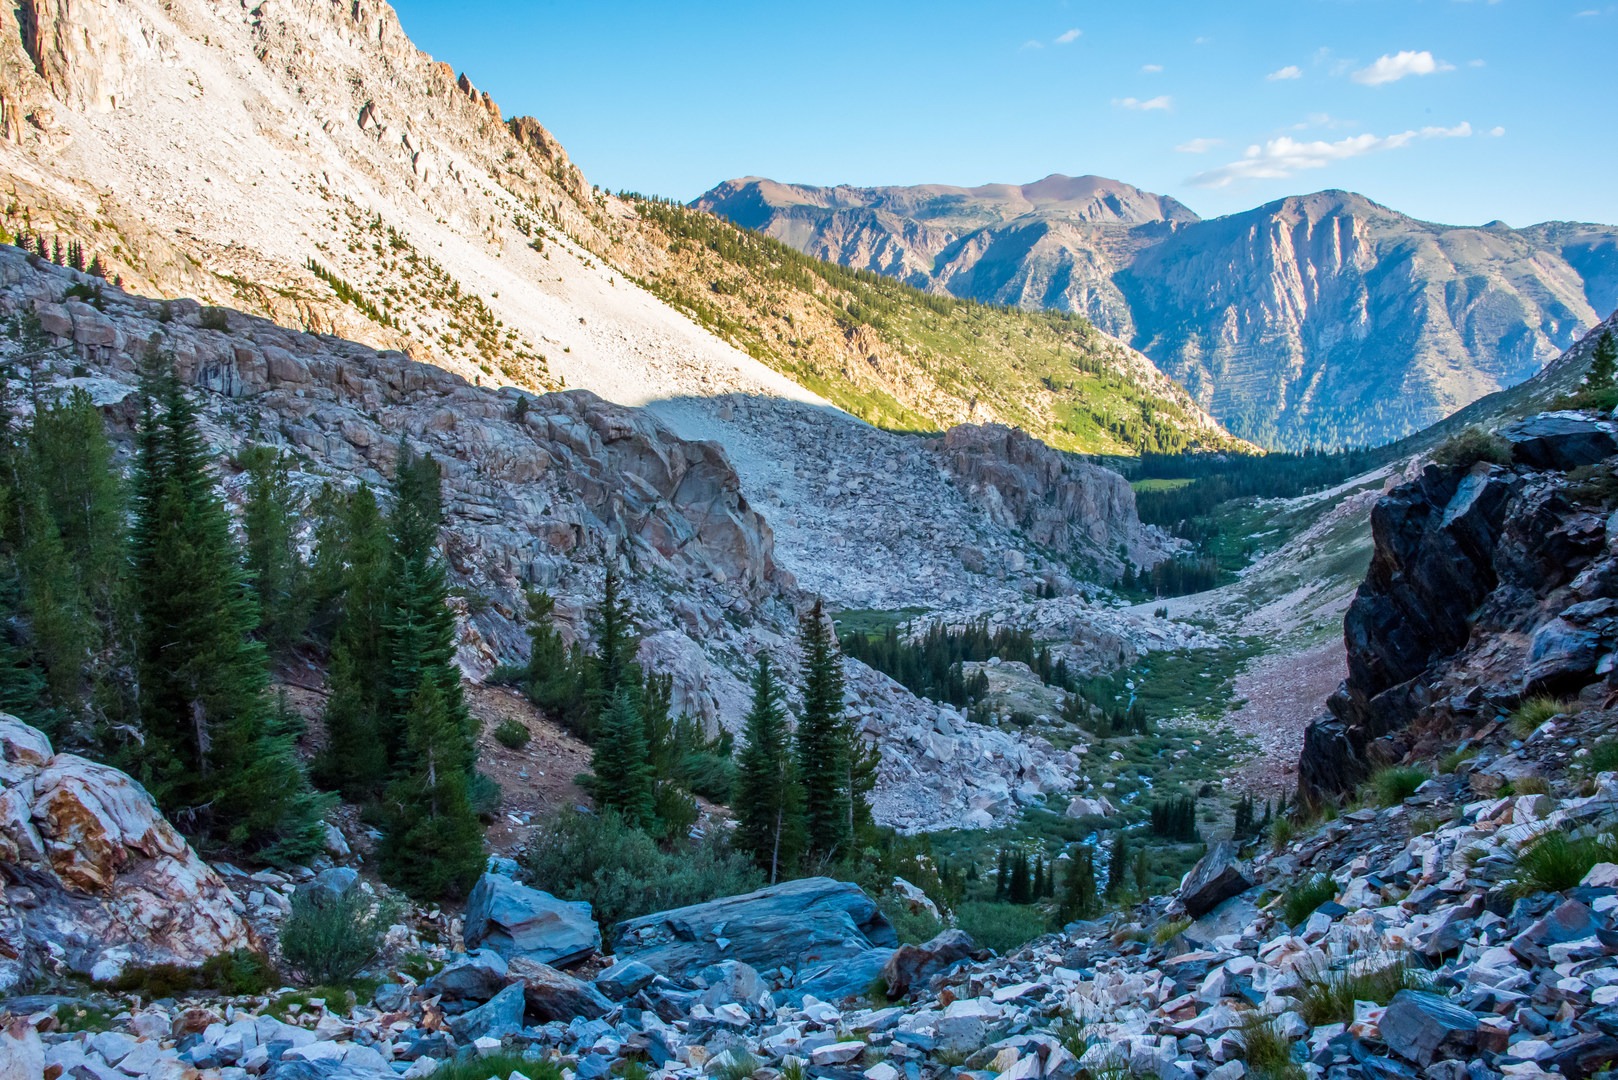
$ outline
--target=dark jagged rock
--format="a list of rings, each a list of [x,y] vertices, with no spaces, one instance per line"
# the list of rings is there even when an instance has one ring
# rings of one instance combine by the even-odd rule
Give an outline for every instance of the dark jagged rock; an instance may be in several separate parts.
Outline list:
[[[441,996],[448,1003],[487,1002],[510,983],[509,967],[505,959],[491,950],[480,950],[475,953],[455,962],[428,978],[421,986],[425,994]]]
[[[808,996],[835,1003],[867,994],[874,983],[878,981],[895,950],[887,948],[873,948],[854,956],[798,971],[798,980],[790,987],[775,993],[777,1004],[798,1005]]]
[[[601,937],[588,903],[562,901],[546,892],[528,887],[499,874],[487,873],[481,877],[467,900],[464,935],[468,948],[487,947],[508,958],[522,956],[541,963],[567,966],[581,962],[601,949]]]
[[[1513,462],[1532,468],[1565,471],[1599,462],[1618,453],[1618,425],[1579,414],[1562,413],[1534,416],[1503,428],[1499,434],[1510,444]]]
[[[483,1037],[502,1038],[522,1030],[525,1010],[525,987],[520,984],[512,984],[501,991],[486,1003],[451,1019],[451,1029],[459,1041],[468,1042]]]
[[[1229,841],[1220,841],[1188,872],[1180,887],[1179,898],[1189,915],[1196,919],[1212,911],[1221,904],[1251,887],[1252,883],[1241,866],[1235,844]]]
[[[1316,802],[1350,792],[1379,766],[1400,760],[1424,739],[1428,750],[1444,750],[1462,723],[1472,728],[1511,711],[1522,697],[1542,694],[1569,698],[1608,672],[1618,640],[1618,544],[1608,532],[1608,513],[1599,488],[1557,471],[1591,462],[1591,454],[1618,453],[1614,424],[1574,415],[1550,413],[1507,428],[1517,465],[1427,466],[1419,477],[1388,492],[1371,512],[1374,552],[1367,574],[1343,621],[1349,676],[1328,702],[1330,713],[1308,726],[1299,765],[1299,791],[1305,801]]]
[[[737,896],[644,916],[617,924],[614,935],[618,956],[641,961],[664,974],[689,972],[726,959],[740,960],[762,970],[781,967],[800,968],[805,964],[853,956],[878,946],[897,946],[895,931],[874,903],[857,885],[818,877],[793,881]]]
[[[595,985],[602,993],[615,1000],[622,1000],[633,995],[653,982],[658,975],[651,967],[637,961],[621,961],[597,975]]]
[[[919,945],[905,944],[894,951],[882,970],[882,976],[886,983],[888,996],[892,998],[905,997],[914,988],[925,986],[928,981],[971,956],[977,947],[968,933],[957,929],[944,931],[927,942]]]

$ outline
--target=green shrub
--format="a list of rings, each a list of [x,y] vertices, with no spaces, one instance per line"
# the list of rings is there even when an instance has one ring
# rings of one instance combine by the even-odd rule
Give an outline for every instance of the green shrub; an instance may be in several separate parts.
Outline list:
[[[762,1061],[738,1047],[730,1050],[731,1060],[711,1074],[721,1080],[746,1080],[763,1065]]]
[[[1390,807],[1398,805],[1415,793],[1418,788],[1431,777],[1423,770],[1410,766],[1390,766],[1377,771],[1369,781],[1370,793],[1381,807]]]
[[[531,740],[531,733],[528,726],[513,718],[502,721],[495,729],[493,733],[495,740],[508,749],[518,749],[526,745]]]
[[[1477,756],[1478,750],[1475,746],[1449,752],[1439,759],[1437,765],[1437,770],[1440,774],[1447,775],[1454,774],[1462,764]]]
[[[1481,461],[1499,465],[1509,465],[1511,460],[1510,446],[1504,439],[1495,434],[1473,427],[1464,430],[1451,438],[1434,450],[1432,460],[1439,465],[1467,469]]]
[[[980,901],[963,903],[956,909],[957,925],[968,934],[981,946],[1005,954],[1047,932],[1046,918],[1037,906]]]
[[[1153,943],[1160,946],[1166,945],[1192,925],[1192,920],[1188,918],[1183,918],[1162,923],[1156,929],[1152,937]]]
[[[1515,795],[1550,795],[1552,791],[1549,780],[1545,777],[1534,775],[1527,775],[1518,778],[1512,782]]]
[[[590,901],[598,923],[608,935],[617,922],[640,915],[758,889],[765,881],[744,855],[731,850],[717,833],[701,843],[678,842],[670,851],[661,850],[651,836],[625,823],[615,811],[608,810],[597,815],[567,812],[550,819],[535,833],[523,858],[523,877],[531,884],[564,899]]]
[[[1257,1080],[1302,1080],[1304,1073],[1292,1056],[1292,1043],[1282,1036],[1272,1019],[1253,1015],[1244,1022],[1240,1035],[1244,1062],[1249,1074]]]
[[[71,1001],[59,1006],[56,1013],[58,1027],[65,1032],[83,1032],[96,1033],[112,1030],[117,1026],[116,1015],[122,1006],[115,1004],[106,1004],[93,1001]]]
[[[936,917],[923,910],[913,911],[903,897],[893,893],[888,893],[879,898],[878,905],[893,926],[901,944],[919,944],[930,940],[944,929],[943,923]]]
[[[1524,700],[1510,717],[1510,725],[1514,733],[1521,737],[1526,738],[1552,717],[1568,713],[1573,706],[1569,702],[1547,696],[1536,696]]]
[[[210,958],[197,968],[168,964],[127,967],[111,985],[115,991],[138,994],[149,1000],[177,996],[200,990],[214,991],[229,996],[243,996],[259,994],[274,985],[273,974],[262,956],[249,950],[241,949]]]
[[[537,1058],[530,1058],[514,1052],[502,1051],[486,1055],[468,1054],[443,1062],[432,1074],[440,1080],[500,1080],[516,1072],[532,1080],[561,1080],[561,1070],[552,1062]]]
[[[335,899],[313,890],[301,889],[294,894],[290,913],[281,929],[281,952],[294,974],[307,984],[342,986],[352,981],[361,969],[377,957],[394,912],[391,904],[376,901],[357,885]]]
[[[1591,773],[1618,771],[1618,738],[1609,738],[1598,741],[1592,748],[1590,753],[1583,763],[1584,767]]]
[[[1304,921],[1321,906],[1337,896],[1337,884],[1327,874],[1319,874],[1308,881],[1291,887],[1284,894],[1283,908],[1287,925],[1294,926]]]
[[[1610,835],[1594,835],[1572,836],[1559,829],[1549,829],[1526,843],[1515,854],[1516,869],[1515,888],[1519,893],[1546,892],[1559,892],[1576,886],[1595,864],[1618,861],[1618,844]]]
[[[219,331],[226,331],[230,329],[227,309],[220,307],[203,307],[199,313],[199,326],[203,329]]]
[[[1353,1022],[1355,1001],[1365,1001],[1385,1006],[1402,989],[1426,989],[1429,981],[1423,971],[1413,965],[1407,956],[1388,957],[1388,963],[1369,967],[1364,960],[1354,960],[1347,968],[1319,970],[1305,974],[1303,984],[1298,994],[1300,1016],[1312,1026]]]
[[[1270,827],[1270,841],[1273,848],[1278,851],[1286,847],[1292,840],[1295,834],[1295,827],[1291,818],[1281,814],[1273,820]]]

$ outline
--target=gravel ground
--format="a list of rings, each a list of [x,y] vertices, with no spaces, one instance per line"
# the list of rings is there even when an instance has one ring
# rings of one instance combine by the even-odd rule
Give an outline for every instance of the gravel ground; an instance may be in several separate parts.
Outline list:
[[[1306,725],[1325,710],[1325,699],[1336,690],[1346,674],[1345,646],[1339,637],[1301,651],[1269,654],[1256,658],[1235,682],[1236,697],[1247,700],[1246,706],[1228,715],[1231,729],[1256,741],[1260,753],[1240,766],[1234,780],[1237,788],[1265,798],[1294,793],[1297,781],[1297,765]]]

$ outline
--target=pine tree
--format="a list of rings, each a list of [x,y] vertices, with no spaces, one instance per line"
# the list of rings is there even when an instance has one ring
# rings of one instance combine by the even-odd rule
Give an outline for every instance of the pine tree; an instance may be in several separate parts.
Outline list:
[[[635,649],[633,616],[628,598],[623,594],[620,580],[615,571],[609,568],[606,573],[601,604],[594,613],[591,626],[596,649],[590,664],[590,678],[587,692],[590,706],[583,738],[592,738],[594,726],[609,708],[620,691],[639,679],[639,673],[631,671]]]
[[[1067,870],[1064,876],[1061,896],[1058,905],[1058,917],[1063,924],[1093,918],[1100,912],[1100,902],[1097,894],[1092,850],[1083,844],[1076,846],[1071,852]]]
[[[171,362],[160,360],[148,368],[141,391],[142,430],[137,434],[137,513],[132,542],[139,717],[146,739],[141,772],[166,812],[199,842],[271,861],[301,859],[319,850],[325,801],[312,793],[289,735],[275,729],[264,649],[253,638],[257,614],[198,429],[195,407],[172,372]]]
[[[734,834],[733,845],[750,855],[757,866],[768,875],[771,885],[778,881],[787,867],[794,866],[800,853],[802,797],[793,768],[790,733],[781,690],[767,655],[760,653],[753,680],[753,703],[745,722],[745,745],[740,755],[739,772],[732,808],[738,823]]]
[[[997,863],[995,897],[996,901],[1004,901],[1009,897],[1010,879],[1010,862],[1008,853],[1005,848],[999,848],[997,855]]]
[[[1603,391],[1613,389],[1618,378],[1618,340],[1615,340],[1611,330],[1605,330],[1597,341],[1585,380],[1585,388],[1592,391]]]
[[[597,807],[617,809],[628,824],[650,830],[655,826],[654,775],[648,758],[643,722],[629,688],[620,688],[601,717],[592,756],[593,794]]]
[[[381,868],[384,879],[419,900],[458,899],[465,896],[480,875],[484,862],[481,826],[471,804],[468,778],[464,764],[463,734],[439,686],[433,679],[422,679],[406,716],[405,746],[408,763],[388,788],[386,804],[388,819],[381,847]]]
[[[460,670],[455,662],[456,642],[455,615],[448,605],[447,571],[437,545],[443,518],[440,468],[431,455],[416,455],[406,442],[401,442],[392,486],[388,524],[393,546],[387,592],[388,673],[389,699],[383,703],[381,734],[392,769],[404,764],[403,725],[423,680],[436,683],[447,715],[462,734],[461,766],[471,780],[474,768],[476,727],[465,700]]]
[[[1045,893],[1046,879],[1045,863],[1042,855],[1037,855],[1034,861],[1031,890],[1032,899],[1037,900],[1043,897]]]
[[[1029,860],[1026,851],[1019,849],[1013,852],[1011,861],[1010,880],[1008,888],[1008,900],[1014,904],[1028,904],[1034,900]]]
[[[260,611],[260,637],[273,657],[284,658],[302,639],[310,618],[307,571],[297,546],[294,523],[303,516],[305,504],[291,484],[289,460],[269,447],[257,446],[243,451],[239,458],[249,477],[243,511],[246,564]]]
[[[1116,836],[1109,859],[1106,895],[1108,899],[1116,900],[1123,892],[1129,868],[1129,851],[1126,833],[1120,830]]]
[[[797,770],[804,793],[807,856],[815,860],[830,860],[845,852],[851,841],[853,816],[849,786],[849,742],[844,717],[841,659],[832,646],[828,623],[821,602],[817,600],[810,614],[801,622],[800,641],[803,658],[803,710],[797,729]]]

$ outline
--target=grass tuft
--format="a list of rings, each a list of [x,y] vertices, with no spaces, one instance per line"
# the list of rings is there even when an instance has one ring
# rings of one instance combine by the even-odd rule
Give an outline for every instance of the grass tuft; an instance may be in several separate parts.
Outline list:
[[[1283,908],[1288,926],[1295,926],[1305,920],[1323,904],[1336,898],[1338,892],[1336,882],[1326,874],[1320,874],[1307,881],[1293,886],[1287,890],[1284,896]]]
[[[1372,776],[1368,784],[1370,794],[1380,806],[1386,808],[1398,805],[1414,794],[1417,789],[1431,777],[1424,770],[1411,766],[1391,766],[1380,770]]]
[[[1304,1072],[1292,1058],[1292,1044],[1281,1035],[1273,1020],[1254,1015],[1248,1018],[1241,1030],[1240,1039],[1248,1073],[1257,1080],[1303,1080]]]
[[[1551,829],[1532,839],[1519,848],[1515,857],[1516,864],[1515,891],[1525,895],[1535,892],[1560,892],[1576,886],[1595,864],[1618,861],[1618,843],[1609,835],[1572,836],[1558,829]]]
[[[1299,996],[1299,1013],[1310,1026],[1353,1022],[1355,1001],[1365,1001],[1386,1006],[1401,989],[1427,989],[1429,981],[1422,970],[1414,966],[1408,956],[1401,955],[1378,967],[1366,961],[1359,961],[1340,969],[1317,970],[1306,975]]]
[[[431,1074],[438,1080],[506,1080],[514,1071],[532,1080],[561,1080],[561,1070],[552,1062],[531,1058],[513,1052],[497,1052],[485,1056],[465,1055],[443,1063]]]
[[[1526,738],[1552,717],[1565,714],[1574,707],[1568,701],[1547,696],[1536,696],[1524,700],[1512,714],[1509,721],[1512,731],[1521,738]]]

